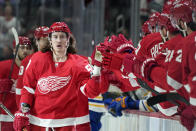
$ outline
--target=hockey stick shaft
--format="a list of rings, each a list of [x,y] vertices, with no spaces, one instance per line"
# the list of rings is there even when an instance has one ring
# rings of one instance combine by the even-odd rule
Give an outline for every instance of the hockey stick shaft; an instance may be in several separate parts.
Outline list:
[[[190,105],[190,104],[185,98],[180,96],[179,98],[179,94],[175,93],[168,93],[166,94],[162,94],[158,95],[148,98],[147,103],[149,106],[153,106],[153,105],[163,102],[168,101],[172,102],[170,101],[177,101],[175,100],[180,101],[188,105]]]
[[[13,26],[12,29],[11,29],[14,36],[15,41],[16,45],[16,50],[15,51],[14,58],[13,58],[10,70],[8,78],[11,79],[11,76],[12,74],[15,61],[18,51],[19,45],[19,41],[18,34],[15,28]]]
[[[0,107],[13,119],[14,119],[14,115],[1,103],[0,102]]]
[[[141,86],[142,87],[148,90],[157,95],[161,95],[161,93],[157,92],[157,91],[152,89],[152,88],[148,86],[148,84],[139,78],[137,78],[137,81]],[[179,106],[179,103],[175,102],[177,101],[170,100],[171,103],[176,105]]]
[[[4,104],[0,103],[0,107],[13,119],[15,118],[13,114],[8,110]],[[25,128],[23,128],[22,131],[27,131],[27,129]]]

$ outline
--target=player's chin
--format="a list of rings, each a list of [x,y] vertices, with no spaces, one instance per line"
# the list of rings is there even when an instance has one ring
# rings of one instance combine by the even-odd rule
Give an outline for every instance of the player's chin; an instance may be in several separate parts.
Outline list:
[[[21,57],[22,61],[27,55],[22,55]]]
[[[55,51],[60,52],[65,52],[63,51],[67,50],[67,48],[62,46],[62,47],[55,48]]]

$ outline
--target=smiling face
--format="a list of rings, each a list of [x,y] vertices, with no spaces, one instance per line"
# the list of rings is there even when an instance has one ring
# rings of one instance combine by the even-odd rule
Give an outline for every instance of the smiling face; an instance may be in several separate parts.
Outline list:
[[[22,60],[27,56],[33,53],[33,50],[32,46],[27,44],[22,44],[24,45],[19,45],[18,52],[18,56],[19,60]]]
[[[51,34],[51,38],[50,41],[53,51],[59,54],[67,54],[67,49],[69,45],[68,46],[69,41],[68,43],[69,38],[68,40],[68,35],[66,33],[62,32],[54,32]]]

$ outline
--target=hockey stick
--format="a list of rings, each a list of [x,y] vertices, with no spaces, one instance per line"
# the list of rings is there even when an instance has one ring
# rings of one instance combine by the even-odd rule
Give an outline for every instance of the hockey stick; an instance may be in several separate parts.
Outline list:
[[[0,103],[0,107],[13,119],[16,117],[7,109],[7,108],[3,103]],[[27,129],[25,128],[23,128],[22,131],[27,131]]]
[[[172,102],[170,101],[176,101],[177,100],[182,102],[188,105],[190,105],[188,101],[183,97],[176,93],[168,93],[166,94],[162,94],[148,98],[147,103],[149,106],[153,106],[153,105],[163,102],[168,101]]]
[[[156,96],[149,98],[149,102],[148,104],[152,105],[150,106],[157,104],[161,102],[168,101],[169,101],[174,104],[178,106],[179,106],[179,102],[178,104],[175,100],[178,100],[188,105],[190,105],[190,104],[185,98],[181,96],[177,93],[172,93],[162,94],[158,92],[155,90],[154,90],[148,86],[148,84],[139,78],[137,78],[137,82],[141,85],[140,86],[152,92],[157,95],[158,96]]]
[[[18,52],[18,46],[19,48],[18,44],[19,46],[18,42],[19,43],[18,35],[15,28],[13,26],[12,29],[11,29],[13,33],[15,39],[16,45],[16,53],[14,55],[14,59],[13,57],[12,64],[11,65],[9,74],[8,79],[12,80],[11,79],[11,77],[13,70],[14,64],[17,52]],[[0,103],[1,105],[2,103],[1,108],[3,104],[2,104],[4,100],[7,93],[3,93],[2,102]],[[4,107],[5,107],[5,106],[4,105]]]
[[[18,34],[15,28],[13,26],[12,29],[11,29],[14,36],[14,37],[16,44],[16,49],[13,60],[12,61],[12,62],[9,74],[9,79],[11,79],[11,77],[13,70],[14,65],[16,56],[18,52],[19,45],[19,41]]]
[[[8,78],[11,79],[11,77],[13,70],[14,65],[17,53],[18,53],[19,45],[19,39],[18,34],[15,28],[13,26],[11,29],[14,36],[15,41],[16,45],[15,44],[16,50],[15,51],[14,58],[13,58],[10,70]],[[15,118],[13,114],[8,110],[6,106],[5,107],[3,103],[0,103],[0,107],[13,119]],[[27,129],[25,128],[23,128],[22,131],[27,131]]]
[[[0,103],[0,107],[13,119],[14,119],[14,115],[2,104],[4,103]]]

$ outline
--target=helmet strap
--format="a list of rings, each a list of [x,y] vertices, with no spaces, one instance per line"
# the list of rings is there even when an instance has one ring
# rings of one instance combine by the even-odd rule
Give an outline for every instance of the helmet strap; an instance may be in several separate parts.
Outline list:
[[[166,36],[164,36],[162,31],[160,29],[160,33],[164,43],[168,40],[169,32],[170,31],[166,31]]]
[[[182,32],[184,37],[188,36],[187,35],[187,25],[185,21],[184,24],[185,29],[181,29],[183,28],[178,25],[176,25],[177,29]]]

